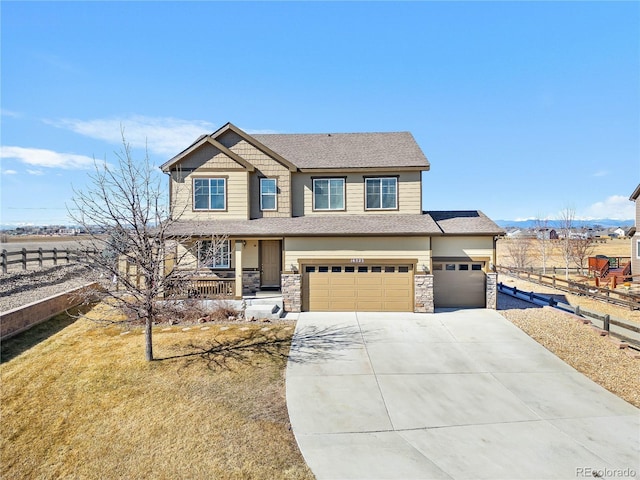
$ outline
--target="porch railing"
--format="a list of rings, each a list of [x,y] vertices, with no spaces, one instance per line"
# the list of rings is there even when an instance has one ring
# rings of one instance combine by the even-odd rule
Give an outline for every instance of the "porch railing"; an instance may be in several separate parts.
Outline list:
[[[165,296],[169,297],[198,298],[235,298],[235,278],[222,278],[211,276],[198,276],[184,279],[177,282],[172,287],[168,289]]]

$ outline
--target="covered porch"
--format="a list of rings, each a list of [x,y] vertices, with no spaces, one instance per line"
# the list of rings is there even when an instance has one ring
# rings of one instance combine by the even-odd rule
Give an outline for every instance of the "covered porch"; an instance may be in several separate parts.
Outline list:
[[[282,256],[282,238],[246,238],[228,237],[216,242],[212,249],[210,237],[202,237],[198,239],[191,239],[190,243],[178,243],[174,257],[177,264],[172,264],[173,259],[168,258],[166,266],[167,270],[175,269],[181,274],[175,288],[167,290],[166,296],[189,298],[216,299],[223,298],[237,300],[258,295],[262,292],[279,293],[281,288]],[[211,254],[204,253],[205,246],[211,250]]]

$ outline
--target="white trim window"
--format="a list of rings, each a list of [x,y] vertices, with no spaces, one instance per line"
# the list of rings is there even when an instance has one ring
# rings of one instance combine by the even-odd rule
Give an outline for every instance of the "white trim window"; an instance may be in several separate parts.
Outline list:
[[[313,179],[313,210],[345,210],[345,178],[328,178],[324,179]]]
[[[636,243],[636,258],[639,259],[640,259],[640,240],[637,240]],[[632,273],[634,273],[633,271]]]
[[[225,269],[230,268],[231,258],[230,241],[226,240],[221,242],[216,242],[215,246],[213,240],[202,240],[198,242],[198,261],[199,267],[206,267],[214,269]]]
[[[277,210],[277,180],[272,178],[260,178],[260,209],[263,211],[273,211]]]
[[[193,178],[193,210],[214,210],[221,211],[226,210],[226,178]]]
[[[397,183],[398,179],[395,177],[382,177],[378,178],[365,178],[366,202],[366,210],[393,210],[398,208],[398,194]]]

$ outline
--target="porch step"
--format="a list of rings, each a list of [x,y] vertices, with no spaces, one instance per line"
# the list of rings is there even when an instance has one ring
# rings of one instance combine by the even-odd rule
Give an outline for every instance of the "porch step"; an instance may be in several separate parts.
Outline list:
[[[276,302],[276,305],[272,299],[270,303],[252,303],[251,305],[247,304],[245,311],[245,318],[248,320],[254,319],[259,320],[265,319],[274,320],[281,318],[284,313],[282,301]]]

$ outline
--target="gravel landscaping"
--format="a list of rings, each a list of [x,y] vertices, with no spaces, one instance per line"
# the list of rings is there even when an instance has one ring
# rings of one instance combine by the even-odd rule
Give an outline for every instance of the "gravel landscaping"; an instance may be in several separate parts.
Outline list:
[[[611,392],[630,403],[640,408],[640,377],[638,373],[640,366],[640,360],[633,357],[605,337],[599,335],[589,326],[577,321],[576,316],[548,307],[539,307],[504,294],[498,294],[498,309],[502,315],[568,364]]]
[[[6,274],[0,274],[0,312],[6,311],[79,287],[91,281],[85,266],[78,264],[72,264],[34,270],[10,272]]]

